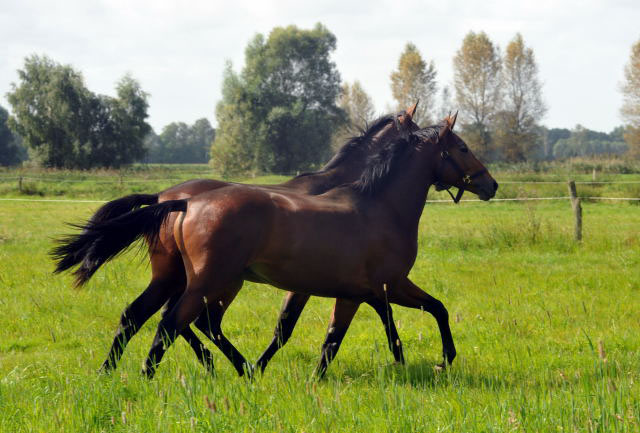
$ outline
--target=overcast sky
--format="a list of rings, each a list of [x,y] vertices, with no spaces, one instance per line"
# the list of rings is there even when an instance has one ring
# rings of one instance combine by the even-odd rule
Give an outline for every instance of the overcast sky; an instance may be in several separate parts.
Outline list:
[[[440,88],[452,81],[452,58],[468,31],[484,31],[503,49],[518,31],[534,50],[539,66],[545,100],[550,108],[543,122],[550,127],[573,127],[578,123],[593,129],[608,131],[621,123],[619,112],[622,99],[619,89],[632,44],[640,38],[640,0],[561,1],[539,0],[522,2],[501,0],[463,1],[366,1],[326,0],[306,1],[128,0],[95,1],[87,0],[0,0],[0,105],[9,108],[5,95],[17,78],[16,70],[22,67],[24,57],[33,53],[46,54],[58,62],[70,64],[83,73],[87,86],[95,92],[113,95],[115,82],[127,72],[131,73],[150,94],[149,120],[156,131],[172,121],[191,122],[205,116],[215,124],[214,108],[220,97],[221,79],[225,60],[231,60],[236,70],[242,69],[244,48],[255,33],[268,34],[273,27],[294,24],[302,28],[310,28],[319,21],[337,36],[337,48],[333,57],[344,81],[358,80],[373,98],[378,112],[383,113],[391,106],[390,75],[406,42],[414,42],[427,60],[435,60]]]

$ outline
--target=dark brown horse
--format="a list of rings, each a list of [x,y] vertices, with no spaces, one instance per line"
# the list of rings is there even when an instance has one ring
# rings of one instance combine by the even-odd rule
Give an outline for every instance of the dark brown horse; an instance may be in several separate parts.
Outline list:
[[[234,299],[244,280],[264,282],[286,290],[312,295],[337,298],[317,370],[321,376],[335,355],[353,317],[361,302],[394,303],[408,307],[424,309],[434,315],[441,332],[444,362],[452,362],[456,354],[448,322],[448,313],[442,303],[417,287],[407,277],[416,257],[418,225],[428,191],[432,184],[453,185],[476,193],[483,201],[494,197],[498,185],[458,136],[452,133],[455,117],[446,119],[441,125],[424,129],[392,141],[371,161],[358,181],[314,197],[292,191],[276,191],[236,184],[198,195],[189,200],[173,200],[138,210],[139,220],[115,229],[107,225],[95,228],[117,236],[125,227],[145,237],[153,244],[164,219],[173,212],[181,211],[172,229],[185,265],[187,276],[187,288],[170,312],[163,317],[145,364],[145,374],[152,376],[166,349],[181,331],[200,316],[213,301],[221,300],[226,307]]]
[[[165,312],[169,311],[185,290],[186,274],[171,228],[175,217],[170,217],[165,226],[161,228],[158,241],[149,250],[153,277],[148,287],[122,314],[119,328],[103,366],[104,370],[114,369],[127,343],[147,320],[167,302]],[[327,165],[320,171],[299,176],[281,185],[259,186],[272,191],[283,189],[314,195],[320,194],[339,185],[356,180],[363,172],[368,157],[378,152],[383,144],[398,136],[419,129],[411,120],[417,104],[405,112],[392,116],[381,117],[359,136],[349,141]],[[202,193],[233,185],[227,182],[215,180],[197,179],[175,186],[158,194],[148,195],[136,194],[109,202],[96,212],[82,235],[71,237],[53,252],[59,261],[56,271],[60,272],[80,263],[79,269],[75,272],[77,285],[84,284],[106,259],[97,253],[96,238],[88,227],[101,224],[132,211],[143,205],[150,205],[176,199],[185,199]],[[263,371],[273,354],[287,342],[300,315],[309,298],[307,294],[289,292],[285,298],[271,343],[256,363]],[[233,363],[241,376],[247,367],[245,359],[225,337],[219,325],[228,304],[223,301],[208,305],[209,314],[195,321],[196,326],[210,338]],[[401,347],[390,309],[380,302],[372,301],[371,305],[382,319],[390,347],[397,362],[404,361]],[[213,367],[212,356],[189,327],[185,327],[180,333],[189,343],[199,359],[208,366]]]

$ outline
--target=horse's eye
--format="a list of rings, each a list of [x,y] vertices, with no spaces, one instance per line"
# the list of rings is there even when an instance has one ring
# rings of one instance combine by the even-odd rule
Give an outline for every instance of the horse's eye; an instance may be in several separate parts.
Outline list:
[[[461,150],[460,151],[464,153],[467,153],[468,152],[468,148],[464,147],[459,149]]]

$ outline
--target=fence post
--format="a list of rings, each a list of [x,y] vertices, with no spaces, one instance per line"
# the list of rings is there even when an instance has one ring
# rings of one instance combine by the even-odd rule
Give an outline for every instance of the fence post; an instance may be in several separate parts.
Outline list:
[[[568,182],[569,191],[575,219],[574,228],[574,239],[578,242],[582,240],[582,209],[581,205],[580,200],[577,195],[576,187],[575,182],[572,180]]]
[[[22,193],[23,190],[22,185],[23,181],[23,177],[21,176],[19,176],[18,181],[18,188],[20,193]]]

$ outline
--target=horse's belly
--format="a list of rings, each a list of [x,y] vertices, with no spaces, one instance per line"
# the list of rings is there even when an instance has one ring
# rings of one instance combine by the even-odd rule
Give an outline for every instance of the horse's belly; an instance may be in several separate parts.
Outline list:
[[[340,269],[333,269],[323,266],[319,261],[308,265],[280,263],[276,265],[260,263],[255,263],[248,268],[248,274],[264,282],[285,290],[300,293],[323,297],[361,298],[370,295],[370,290],[362,274],[356,270],[347,274],[340,272]],[[358,277],[359,273],[363,277]]]

